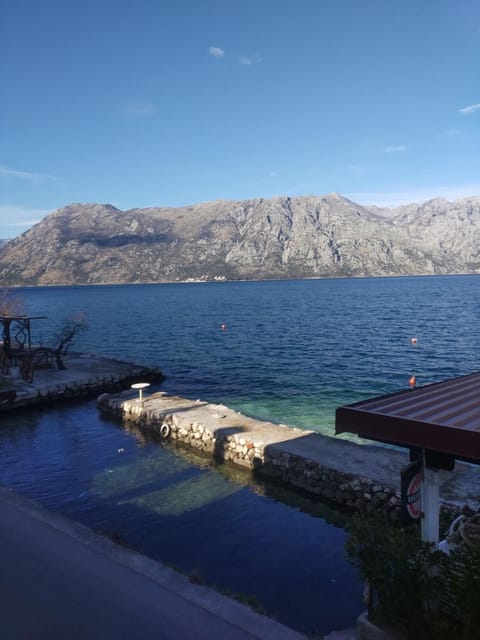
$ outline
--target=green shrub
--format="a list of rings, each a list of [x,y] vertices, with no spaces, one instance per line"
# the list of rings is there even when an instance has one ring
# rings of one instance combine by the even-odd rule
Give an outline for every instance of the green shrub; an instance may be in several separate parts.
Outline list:
[[[448,621],[451,629],[455,629],[458,638],[473,639],[480,639],[480,546],[464,546],[458,547],[448,555],[443,555],[441,559],[440,570],[442,578],[440,602],[442,614]]]
[[[438,640],[455,638],[459,640],[474,640],[480,638],[480,548],[462,547],[449,555],[437,550],[433,544],[421,541],[417,527],[402,529],[396,527],[384,516],[363,516],[357,513],[346,528],[349,534],[346,544],[347,556],[371,588],[368,606],[369,620],[381,626],[395,628],[414,640]]]

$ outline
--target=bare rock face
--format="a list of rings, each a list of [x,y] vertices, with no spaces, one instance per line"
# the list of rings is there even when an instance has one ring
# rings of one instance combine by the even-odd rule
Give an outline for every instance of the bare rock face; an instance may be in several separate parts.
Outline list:
[[[201,280],[287,278],[459,273],[476,273],[480,271],[480,197],[471,197],[451,203],[442,199],[435,199],[421,205],[413,204],[390,210],[360,206],[337,194],[323,196],[285,197],[239,201],[217,201],[179,208],[152,208],[121,211],[111,205],[73,204],[58,210],[15,239],[0,247],[0,286],[25,285],[154,282]]]

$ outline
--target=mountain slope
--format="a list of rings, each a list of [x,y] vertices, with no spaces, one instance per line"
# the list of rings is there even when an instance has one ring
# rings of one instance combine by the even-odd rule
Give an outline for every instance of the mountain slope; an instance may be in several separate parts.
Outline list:
[[[480,198],[469,198],[450,203],[439,198],[420,205],[408,205],[386,212],[377,208],[360,206],[337,194],[323,196],[285,197],[239,201],[217,201],[179,208],[154,208],[120,211],[111,205],[85,204],[69,205],[53,213],[29,230],[0,248],[0,285],[115,283],[176,281],[191,279],[249,279],[421,274],[480,272]]]

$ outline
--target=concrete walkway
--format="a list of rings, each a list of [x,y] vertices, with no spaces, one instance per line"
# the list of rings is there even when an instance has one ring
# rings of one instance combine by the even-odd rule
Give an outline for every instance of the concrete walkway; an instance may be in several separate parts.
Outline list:
[[[154,639],[171,640],[305,640],[304,636],[206,587],[192,584],[187,578],[140,554],[116,545],[108,539],[97,535],[84,526],[47,511],[30,501],[6,489],[0,489],[0,639],[5,640],[119,640]]]
[[[15,375],[0,375],[0,411],[14,411],[21,407],[31,407],[41,404],[49,404],[68,399],[96,396],[109,389],[122,389],[129,388],[131,383],[146,380],[160,380],[163,376],[158,368],[113,359],[94,354],[85,354],[72,352],[63,357],[65,369],[51,368],[35,369],[31,384],[20,377],[19,372]],[[5,399],[5,393],[13,393],[13,400]]]

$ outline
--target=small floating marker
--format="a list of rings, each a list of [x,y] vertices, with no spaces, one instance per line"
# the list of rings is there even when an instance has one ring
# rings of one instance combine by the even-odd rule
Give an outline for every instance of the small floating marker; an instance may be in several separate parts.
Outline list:
[[[227,325],[223,323],[220,327],[222,331],[226,331],[227,329]]]
[[[417,337],[412,337],[411,339],[411,343],[413,344],[417,344]]]
[[[142,401],[143,399],[143,390],[149,387],[151,383],[141,382],[139,383],[135,383],[131,385],[132,390],[133,389],[138,389],[139,393],[139,400]]]
[[[416,378],[415,376],[411,376],[409,380],[409,384],[411,389],[414,389],[416,385]]]

